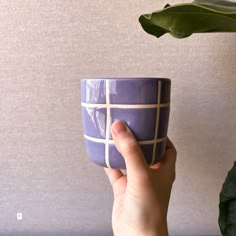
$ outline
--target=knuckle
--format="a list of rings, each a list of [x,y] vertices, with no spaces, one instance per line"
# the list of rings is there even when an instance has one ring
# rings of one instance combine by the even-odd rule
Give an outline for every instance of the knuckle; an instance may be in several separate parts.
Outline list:
[[[177,155],[177,151],[174,147],[172,150],[171,148],[171,153],[174,159],[175,158],[176,160]]]
[[[173,152],[175,155],[176,157],[177,155],[177,151],[175,147],[173,150]]]

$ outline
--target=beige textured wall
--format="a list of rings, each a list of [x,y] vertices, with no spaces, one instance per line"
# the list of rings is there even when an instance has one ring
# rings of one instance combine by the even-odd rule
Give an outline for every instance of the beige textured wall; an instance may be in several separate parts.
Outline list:
[[[169,134],[178,149],[177,178],[174,187],[170,206],[169,223],[171,233],[184,235],[205,234],[218,234],[218,196],[227,171],[232,165],[235,158],[236,128],[236,79],[236,34],[218,34],[196,35],[183,40],[179,40],[166,36],[158,40],[144,33],[138,22],[139,14],[162,8],[168,2],[152,0],[89,1],[83,0],[52,1],[20,0],[11,1],[1,0],[0,5],[0,169],[0,235],[10,232],[56,232],[74,233],[78,235],[107,235],[111,232],[110,219],[112,199],[112,192],[102,168],[96,166],[88,160],[83,142],[80,105],[80,79],[85,77],[152,76],[164,76],[172,79],[172,105]],[[23,212],[23,221],[16,221],[16,212]],[[173,4],[178,1],[168,1]]]

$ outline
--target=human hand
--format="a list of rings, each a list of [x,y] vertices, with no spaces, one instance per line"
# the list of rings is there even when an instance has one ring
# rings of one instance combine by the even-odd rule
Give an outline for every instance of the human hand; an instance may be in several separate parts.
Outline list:
[[[105,168],[106,173],[112,185],[114,196],[112,219],[112,223],[113,231],[115,236],[168,236],[167,221],[167,213],[172,186],[175,179],[175,168],[176,156],[177,154],[174,146],[168,138],[167,142],[166,153],[164,158],[160,162],[149,167],[145,160],[139,145],[132,133],[121,121],[115,121],[112,126],[112,135],[117,149],[125,159],[127,174],[126,176],[119,170],[109,168]]]

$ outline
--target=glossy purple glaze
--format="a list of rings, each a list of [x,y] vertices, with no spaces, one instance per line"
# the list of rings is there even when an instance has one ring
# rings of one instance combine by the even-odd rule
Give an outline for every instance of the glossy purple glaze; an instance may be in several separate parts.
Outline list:
[[[81,99],[82,105],[83,124],[85,137],[85,142],[90,159],[99,165],[106,167],[107,166],[118,169],[125,169],[124,159],[116,149],[110,133],[111,124],[116,120],[122,120],[130,127],[140,144],[145,156],[146,160],[149,164],[158,162],[163,157],[165,150],[170,108],[170,91],[171,83],[169,79],[155,78],[112,78],[110,79],[83,79],[81,83],[82,93]],[[160,105],[157,107],[158,101]]]

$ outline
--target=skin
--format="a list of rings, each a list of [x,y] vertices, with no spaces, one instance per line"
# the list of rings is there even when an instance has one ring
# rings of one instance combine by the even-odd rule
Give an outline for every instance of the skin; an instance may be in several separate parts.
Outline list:
[[[112,217],[112,224],[114,236],[168,236],[167,218],[167,214],[172,185],[175,179],[175,166],[177,153],[175,147],[168,138],[167,143],[165,156],[162,161],[152,166],[148,166],[138,143],[130,130],[120,121],[115,121],[112,126],[112,135],[117,149],[125,159],[127,176],[125,175],[119,170],[109,168],[105,168],[105,171],[110,181],[114,195],[114,199]]]

